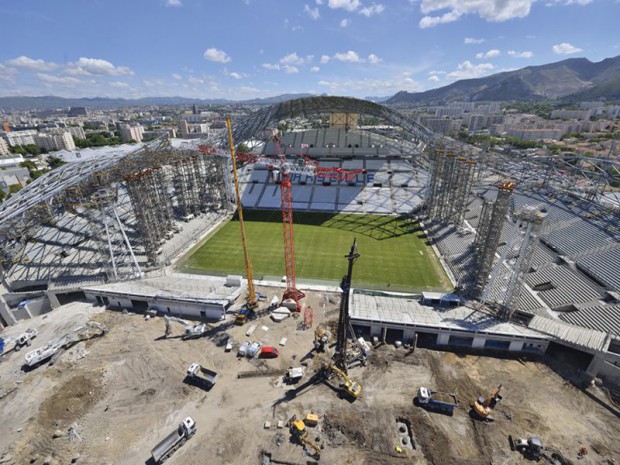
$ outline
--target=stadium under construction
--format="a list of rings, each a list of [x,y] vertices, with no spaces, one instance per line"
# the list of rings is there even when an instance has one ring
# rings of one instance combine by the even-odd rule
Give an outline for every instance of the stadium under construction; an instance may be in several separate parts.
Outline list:
[[[295,211],[398,215],[420,221],[436,254],[454,284],[452,294],[408,294],[358,289],[351,290],[351,321],[359,335],[446,347],[456,346],[484,350],[543,353],[558,347],[588,355],[582,367],[588,374],[620,382],[620,164],[617,160],[559,156],[516,158],[470,147],[432,132],[390,108],[362,100],[339,97],[314,97],[286,102],[254,112],[234,124],[234,139],[269,157],[278,154],[267,134],[285,120],[294,127],[327,114],[331,127],[289,131],[282,134],[281,145],[287,158],[309,157],[328,167],[365,171],[353,179],[334,181],[311,175],[293,177]],[[5,326],[74,300],[88,300],[132,309],[160,308],[163,294],[168,306],[187,307],[189,317],[211,316],[210,311],[224,312],[240,293],[244,282],[235,279],[192,277],[173,272],[171,265],[234,212],[230,157],[225,155],[225,138],[199,142],[220,149],[204,155],[196,144],[177,140],[158,140],[127,154],[117,154],[94,161],[71,162],[38,179],[0,206],[1,270],[0,322]],[[279,209],[279,190],[265,165],[245,165],[239,170],[244,208]],[[365,115],[381,120],[382,126],[362,126]]]

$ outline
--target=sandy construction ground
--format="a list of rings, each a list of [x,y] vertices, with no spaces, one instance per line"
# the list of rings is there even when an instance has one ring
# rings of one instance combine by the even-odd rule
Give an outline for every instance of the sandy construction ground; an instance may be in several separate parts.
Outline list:
[[[168,464],[260,464],[261,450],[270,451],[279,462],[298,464],[315,463],[284,429],[277,429],[277,422],[312,411],[320,414],[319,426],[310,430],[310,438],[322,448],[320,464],[508,464],[531,463],[508,447],[508,434],[518,437],[536,435],[575,464],[620,463],[620,422],[615,409],[594,387],[588,395],[571,385],[544,364],[416,349],[412,351],[385,345],[374,350],[366,367],[353,368],[349,375],[364,386],[359,400],[348,402],[325,383],[307,383],[322,357],[311,352],[313,332],[300,330],[301,319],[290,318],[278,324],[264,316],[241,327],[232,325],[232,316],[212,328],[206,338],[184,341],[180,338],[183,328],[177,325],[173,337],[163,338],[164,324],[161,318],[146,320],[143,315],[102,310],[83,303],[72,303],[47,315],[7,329],[2,336],[15,336],[31,325],[41,332],[30,348],[3,356],[0,365],[0,463],[5,464],[41,464],[51,456],[51,463],[62,464],[132,465],[150,463],[150,450],[187,416],[195,418],[198,432],[168,460]],[[23,354],[91,319],[109,327],[107,336],[78,343],[51,366],[45,364],[31,371],[22,371]],[[452,417],[428,412],[412,404],[419,385],[457,393],[462,406]],[[495,422],[485,424],[469,417],[469,404],[478,396],[486,393],[498,383],[504,384],[504,398],[494,411]],[[278,375],[238,379],[238,373],[265,369],[282,370],[305,363],[308,373],[298,385],[286,385]],[[237,358],[236,350],[245,339],[279,347],[280,358],[269,360]],[[337,317],[338,296],[313,293],[306,299],[314,309],[314,324]],[[220,373],[216,385],[208,391],[184,381],[186,370],[193,361]],[[410,426],[416,449],[398,451],[397,420]],[[236,342],[232,353],[223,350],[230,336]],[[576,454],[582,445],[589,453],[579,461]],[[244,333],[254,323],[257,330],[248,338]],[[277,345],[283,337],[289,338],[284,347]],[[261,289],[271,298],[275,290]]]

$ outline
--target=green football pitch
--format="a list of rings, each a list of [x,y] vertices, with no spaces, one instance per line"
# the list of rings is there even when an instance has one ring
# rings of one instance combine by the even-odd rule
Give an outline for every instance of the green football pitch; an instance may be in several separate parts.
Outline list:
[[[347,268],[347,261],[344,257],[349,251],[354,238],[357,239],[358,251],[361,255],[355,265],[353,275],[353,286],[404,291],[441,290],[451,290],[450,283],[432,249],[426,243],[426,236],[415,221],[395,216],[311,213],[305,212],[294,212],[294,223],[296,272],[298,279],[319,280],[339,283]],[[255,279],[278,279],[284,275],[283,240],[281,214],[280,210],[268,211],[247,210],[244,217],[250,257],[253,265]],[[178,267],[183,272],[220,275],[233,274],[245,274],[245,270],[238,219],[235,217],[210,236],[203,244],[191,251]]]

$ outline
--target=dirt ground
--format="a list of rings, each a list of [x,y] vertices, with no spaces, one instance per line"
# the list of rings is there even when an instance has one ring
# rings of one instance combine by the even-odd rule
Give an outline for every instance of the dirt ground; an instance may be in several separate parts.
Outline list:
[[[352,368],[349,376],[363,385],[361,397],[353,403],[339,397],[333,385],[307,383],[320,357],[310,352],[314,332],[300,329],[301,318],[275,323],[265,316],[242,327],[232,325],[232,316],[212,328],[207,338],[181,341],[182,326],[175,327],[177,337],[163,338],[164,324],[161,318],[146,320],[143,315],[109,311],[74,302],[45,316],[8,328],[2,336],[15,336],[31,325],[41,332],[30,348],[0,358],[0,464],[42,464],[47,456],[56,464],[80,463],[98,465],[149,464],[150,450],[187,416],[195,418],[198,432],[168,460],[168,464],[260,464],[260,451],[268,451],[281,463],[304,464],[315,463],[277,422],[312,411],[320,415],[319,425],[311,429],[310,438],[322,448],[320,464],[518,464],[530,462],[509,448],[508,434],[518,437],[536,435],[575,464],[620,463],[620,421],[601,393],[594,387],[586,395],[543,364],[416,349],[412,350],[385,345],[374,350],[366,367]],[[106,324],[111,331],[104,337],[79,343],[67,352],[52,367],[45,364],[28,372],[20,370],[25,353],[91,319]],[[456,393],[462,406],[451,417],[427,411],[412,404],[416,389],[421,385]],[[494,422],[482,423],[469,417],[469,403],[502,382],[504,398],[493,411]],[[239,372],[299,366],[302,362],[308,366],[305,378],[295,386],[285,385],[277,375],[238,379]],[[280,357],[270,360],[237,359],[236,350],[245,339],[279,347]],[[314,325],[337,316],[338,297],[315,292],[306,299],[314,310]],[[185,372],[192,361],[219,372],[219,380],[210,391],[184,382]],[[397,420],[409,425],[416,449],[398,452]],[[223,350],[229,336],[236,342],[232,353]],[[576,454],[582,445],[589,453],[580,461]],[[254,323],[258,329],[248,338],[244,333]],[[263,288],[270,301],[276,290]],[[283,337],[289,338],[284,347],[277,345]]]

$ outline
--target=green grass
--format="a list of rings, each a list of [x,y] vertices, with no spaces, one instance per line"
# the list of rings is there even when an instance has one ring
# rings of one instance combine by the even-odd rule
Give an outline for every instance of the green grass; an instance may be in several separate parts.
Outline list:
[[[297,277],[338,282],[346,272],[348,262],[344,257],[348,252],[354,238],[357,238],[358,250],[361,255],[355,265],[353,275],[353,286],[398,290],[450,290],[450,283],[431,248],[427,245],[424,233],[414,221],[393,216],[334,214],[296,212],[294,216],[295,252]],[[245,211],[244,215],[246,231],[255,278],[266,277],[280,277],[284,275],[283,243],[281,211]],[[238,220],[234,218],[217,231],[202,245],[191,252],[178,268],[186,272],[217,274],[245,274],[240,232]]]

